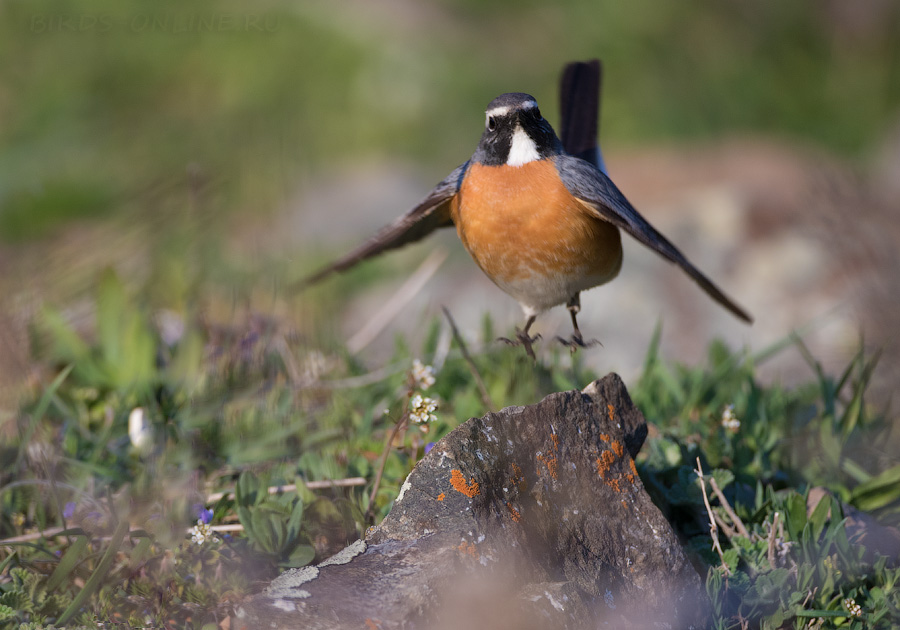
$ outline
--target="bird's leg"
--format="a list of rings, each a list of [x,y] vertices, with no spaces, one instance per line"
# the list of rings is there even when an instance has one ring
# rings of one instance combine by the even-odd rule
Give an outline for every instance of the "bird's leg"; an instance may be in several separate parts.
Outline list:
[[[520,345],[524,346],[526,353],[533,360],[537,360],[532,347],[532,343],[540,339],[540,334],[533,337],[529,336],[529,331],[536,319],[536,315],[530,315],[527,320],[523,330],[516,328],[516,339],[512,340],[508,338],[502,337],[497,339],[508,344],[516,346]]]
[[[573,332],[572,337],[568,340],[561,337],[557,338],[562,344],[570,348],[570,350],[573,354],[579,347],[586,348],[600,344],[599,340],[584,341],[577,322],[577,315],[580,311],[580,294],[576,293],[567,303],[566,306],[570,313],[573,327]]]

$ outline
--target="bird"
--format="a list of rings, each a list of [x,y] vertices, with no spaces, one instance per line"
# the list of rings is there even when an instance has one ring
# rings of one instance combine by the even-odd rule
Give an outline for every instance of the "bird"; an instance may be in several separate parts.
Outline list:
[[[608,175],[596,140],[601,68],[597,60],[570,64],[564,72],[561,93],[563,142],[542,114],[535,98],[527,93],[504,93],[492,100],[486,108],[484,128],[473,155],[435,186],[421,202],[353,250],[301,281],[303,287],[315,284],[335,272],[341,272],[379,254],[416,242],[439,228],[454,227],[465,249],[490,280],[519,303],[527,320],[514,339],[500,338],[513,345],[523,345],[528,356],[534,361],[533,343],[540,338],[529,333],[539,314],[564,303],[570,313],[573,330],[571,339],[559,339],[573,350],[594,344],[585,341],[577,323],[581,292],[608,283],[618,275],[623,261],[621,230],[683,270],[714,300],[746,323],[752,323],[752,316],[722,291],[636,210]]]

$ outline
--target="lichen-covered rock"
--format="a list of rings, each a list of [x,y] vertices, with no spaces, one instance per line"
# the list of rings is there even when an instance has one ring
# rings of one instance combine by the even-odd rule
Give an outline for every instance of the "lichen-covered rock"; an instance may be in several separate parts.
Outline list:
[[[698,576],[687,560],[672,529],[647,495],[635,470],[634,459],[647,433],[646,422],[632,403],[619,377],[612,374],[582,390],[552,394],[536,405],[508,408],[465,423],[442,439],[409,475],[388,517],[363,540],[316,567],[288,572],[241,609],[233,627],[294,629],[489,629],[673,628],[703,627],[709,607]]]

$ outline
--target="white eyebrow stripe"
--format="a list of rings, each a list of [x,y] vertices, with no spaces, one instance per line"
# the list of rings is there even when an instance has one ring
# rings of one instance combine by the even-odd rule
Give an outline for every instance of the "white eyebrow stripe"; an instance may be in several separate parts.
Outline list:
[[[500,106],[486,111],[487,117],[494,116],[503,116],[509,113],[511,110],[511,106]],[[535,108],[539,105],[535,101],[531,100],[522,103],[517,109],[528,109]]]

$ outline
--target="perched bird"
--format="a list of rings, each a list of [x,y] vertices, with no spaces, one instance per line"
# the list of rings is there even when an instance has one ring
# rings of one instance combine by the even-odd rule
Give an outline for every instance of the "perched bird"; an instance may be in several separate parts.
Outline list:
[[[306,279],[304,285],[315,283],[334,272],[343,271],[375,255],[420,240],[438,228],[455,226],[461,242],[478,265],[496,285],[519,302],[527,319],[512,344],[522,344],[530,357],[534,358],[530,329],[539,313],[564,303],[571,313],[573,336],[562,342],[574,349],[586,345],[577,323],[580,292],[609,282],[618,275],[622,264],[621,229],[685,271],[710,296],[742,320],[752,322],[750,315],[721,291],[639,213],[607,176],[596,142],[600,74],[598,61],[567,66],[562,85],[563,134],[569,153],[541,112],[535,97],[524,93],[504,93],[488,104],[483,133],[473,156],[437,185],[419,204],[354,250]]]

